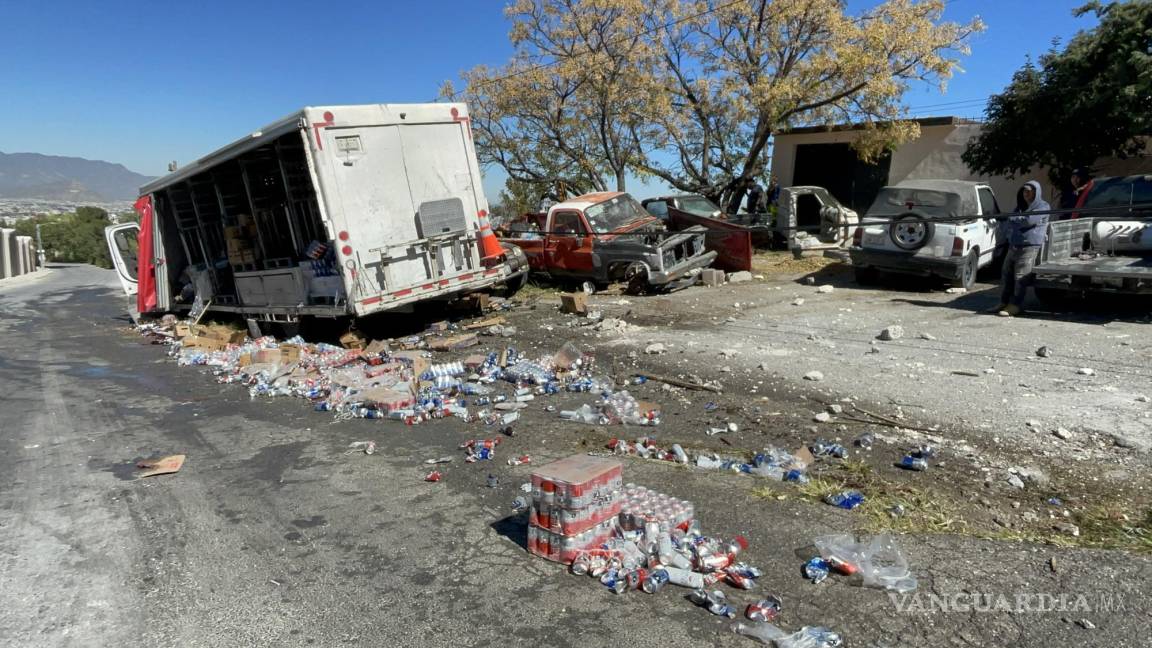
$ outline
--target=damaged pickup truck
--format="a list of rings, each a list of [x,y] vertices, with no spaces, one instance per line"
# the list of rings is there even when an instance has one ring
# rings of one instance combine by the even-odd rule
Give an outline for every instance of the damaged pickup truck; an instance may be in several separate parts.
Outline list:
[[[699,270],[710,265],[716,259],[716,252],[705,250],[705,227],[694,227],[678,232],[667,232],[663,224],[649,213],[629,194],[620,192],[602,192],[583,195],[552,206],[546,214],[529,214],[501,227],[496,233],[503,241],[520,247],[527,257],[530,270],[553,277],[586,281],[601,286],[618,281],[626,282],[631,294],[671,290],[694,283]]]

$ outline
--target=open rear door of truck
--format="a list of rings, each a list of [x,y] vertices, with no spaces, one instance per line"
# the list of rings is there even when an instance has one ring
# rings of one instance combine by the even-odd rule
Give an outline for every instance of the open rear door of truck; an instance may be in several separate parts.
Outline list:
[[[138,294],[138,262],[139,250],[138,243],[139,225],[134,222],[110,226],[105,228],[105,236],[114,268],[126,295],[130,296]]]

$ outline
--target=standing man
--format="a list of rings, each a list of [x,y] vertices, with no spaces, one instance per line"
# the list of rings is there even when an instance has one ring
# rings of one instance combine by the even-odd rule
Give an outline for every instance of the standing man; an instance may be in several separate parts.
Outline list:
[[[1080,203],[1083,197],[1091,190],[1093,183],[1090,171],[1085,167],[1078,167],[1072,171],[1071,180],[1071,189],[1066,197],[1062,191],[1060,205],[1061,209],[1066,209],[1071,210],[1076,208]],[[1060,214],[1061,219],[1079,217],[1078,213]]]
[[[1033,179],[1022,186],[1018,193],[1016,214],[1008,218],[1009,249],[1005,257],[1002,273],[1002,288],[1001,303],[997,308],[997,314],[1002,317],[1013,317],[1023,313],[1023,303],[1028,289],[1036,279],[1033,272],[1039,252],[1046,239],[1049,205],[1042,198],[1041,184]]]
[[[746,213],[754,215],[759,214],[764,208],[763,202],[764,190],[758,181],[753,180],[749,190],[746,205]],[[754,216],[753,223],[756,220]]]

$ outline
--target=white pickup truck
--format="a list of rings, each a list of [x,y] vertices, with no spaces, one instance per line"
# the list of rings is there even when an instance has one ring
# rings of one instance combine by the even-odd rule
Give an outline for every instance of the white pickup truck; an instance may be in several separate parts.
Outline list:
[[[936,276],[949,281],[954,287],[972,288],[979,270],[994,264],[994,260],[999,258],[1005,244],[996,216],[1001,212],[991,186],[977,182],[951,180],[911,180],[883,188],[866,213],[854,235],[853,244],[849,252],[859,283],[875,283],[879,271]]]
[[[143,187],[137,205],[142,222],[111,226],[106,233],[115,266],[128,293],[136,292],[141,313],[189,310],[196,301],[213,310],[239,313],[261,321],[295,322],[302,317],[361,317],[410,307],[415,303],[522,281],[528,269],[525,255],[515,246],[501,246],[491,231],[466,107],[462,104],[436,103],[306,107]]]

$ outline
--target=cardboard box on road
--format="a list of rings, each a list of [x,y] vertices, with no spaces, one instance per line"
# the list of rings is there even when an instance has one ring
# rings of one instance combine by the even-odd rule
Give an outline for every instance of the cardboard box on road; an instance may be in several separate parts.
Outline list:
[[[561,295],[561,311],[565,313],[584,315],[588,313],[587,304],[587,295],[581,292],[579,293],[565,293]]]

